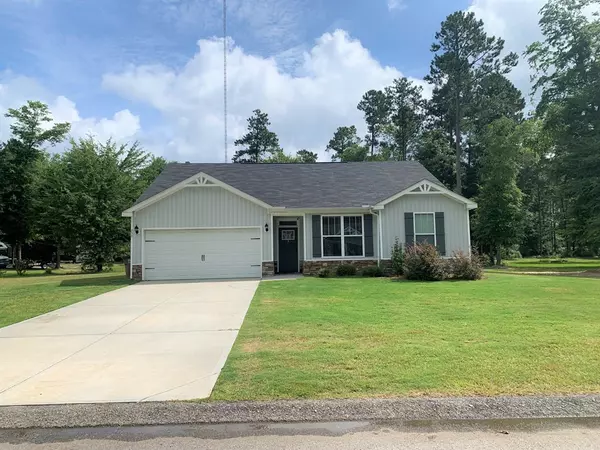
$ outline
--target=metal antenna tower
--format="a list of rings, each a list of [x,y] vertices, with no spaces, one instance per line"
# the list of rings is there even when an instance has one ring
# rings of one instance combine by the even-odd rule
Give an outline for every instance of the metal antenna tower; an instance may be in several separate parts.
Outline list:
[[[225,163],[229,162],[228,161],[228,110],[227,87],[227,19],[227,1],[223,0],[223,49],[224,71],[224,137]]]

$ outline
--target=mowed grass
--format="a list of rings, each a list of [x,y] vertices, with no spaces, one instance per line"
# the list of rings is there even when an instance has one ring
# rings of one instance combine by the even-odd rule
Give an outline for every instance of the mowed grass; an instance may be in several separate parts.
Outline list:
[[[123,266],[115,266],[115,271],[96,274],[62,275],[48,275],[40,270],[30,270],[25,276],[19,277],[10,271],[0,278],[0,327],[19,322],[100,294],[132,284],[131,280],[125,278]]]
[[[508,260],[503,263],[509,268],[524,271],[551,271],[562,272],[596,270],[600,270],[600,259],[596,258],[568,258],[564,259],[560,258],[522,258],[524,259]]]
[[[592,279],[491,274],[485,280],[473,282],[418,283],[385,279],[329,279],[307,278],[292,281],[264,282],[260,285],[233,349],[210,400],[227,400],[417,396],[583,393],[600,391],[600,280]]]

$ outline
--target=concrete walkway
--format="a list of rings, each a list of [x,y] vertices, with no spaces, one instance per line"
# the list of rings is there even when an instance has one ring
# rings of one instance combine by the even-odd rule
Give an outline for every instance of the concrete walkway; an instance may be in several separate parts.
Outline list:
[[[259,282],[259,280],[241,281],[142,283],[107,293],[14,325],[0,329],[0,405],[15,405],[183,400],[208,397],[226,360]]]

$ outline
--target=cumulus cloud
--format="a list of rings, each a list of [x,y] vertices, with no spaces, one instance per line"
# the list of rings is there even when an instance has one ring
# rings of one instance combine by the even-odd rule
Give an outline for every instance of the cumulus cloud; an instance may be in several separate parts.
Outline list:
[[[229,82],[229,158],[233,152],[233,141],[244,133],[247,119],[255,108],[261,109],[269,114],[273,130],[279,135],[281,144],[289,153],[304,147],[316,152],[325,160],[324,148],[338,126],[351,125],[363,126],[363,119],[356,106],[364,92],[389,85],[393,79],[402,75],[396,68],[381,65],[358,40],[354,40],[344,31],[338,30],[321,36],[310,51],[304,52],[301,63],[293,75],[282,70],[276,58],[266,58],[246,53],[242,48],[229,41],[228,66]],[[168,126],[156,133],[150,148],[173,159],[200,161],[223,161],[223,91],[222,40],[212,39],[198,41],[198,51],[185,66],[177,70],[161,65],[132,66],[125,72],[106,74],[103,79],[103,86],[129,99],[146,103],[161,112]]]
[[[63,96],[55,96],[46,89],[35,80],[28,77],[20,76],[7,72],[0,74],[0,141],[8,138],[10,134],[10,122],[4,115],[8,108],[15,108],[24,104],[27,100],[34,99],[43,101],[47,103],[55,121],[60,122],[71,122],[71,135],[76,138],[92,135],[103,141],[111,138],[117,141],[122,141],[135,139],[141,131],[140,119],[126,109],[115,113],[112,118],[98,118],[90,117],[82,118],[74,102]]]

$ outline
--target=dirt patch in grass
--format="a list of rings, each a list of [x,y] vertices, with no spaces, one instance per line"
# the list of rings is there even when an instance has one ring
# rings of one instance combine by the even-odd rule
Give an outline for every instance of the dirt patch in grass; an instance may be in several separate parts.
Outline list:
[[[289,340],[265,341],[261,339],[251,339],[244,342],[241,346],[242,351],[250,354],[263,351],[277,352],[284,351],[302,351],[317,347],[317,344],[306,338],[298,338],[293,340]]]

